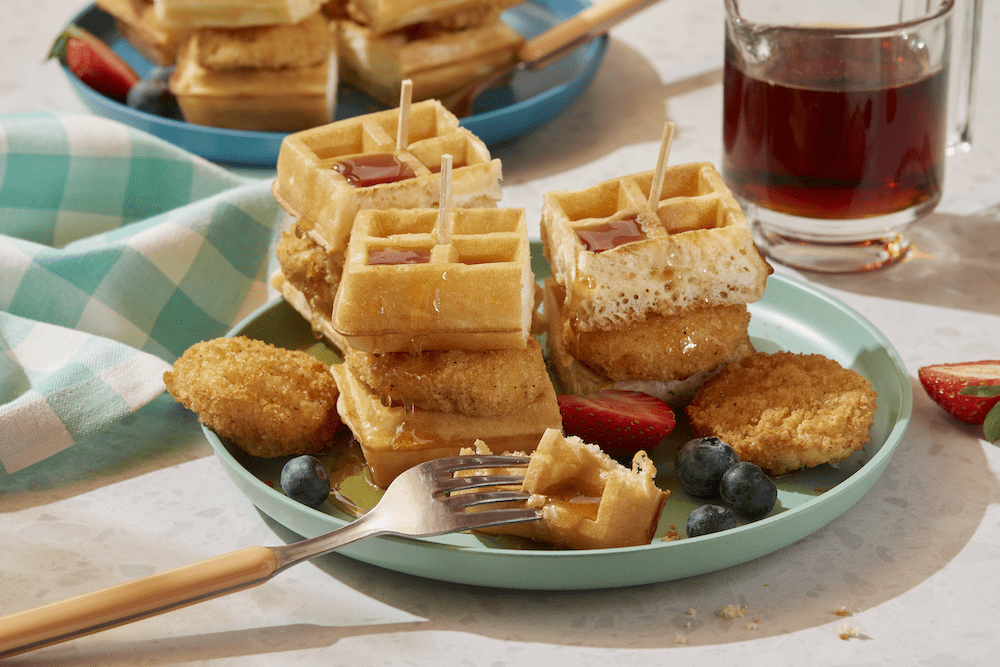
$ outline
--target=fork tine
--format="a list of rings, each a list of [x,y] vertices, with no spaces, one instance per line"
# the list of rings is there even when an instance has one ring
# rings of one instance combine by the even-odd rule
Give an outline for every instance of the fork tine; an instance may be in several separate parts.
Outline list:
[[[490,486],[521,486],[524,480],[524,476],[510,475],[487,475],[485,476],[471,476],[446,478],[436,483],[436,492],[445,494],[460,490],[485,487]]]
[[[526,501],[530,496],[530,494],[518,491],[501,491],[488,491],[473,493],[468,493],[454,494],[440,501],[454,511],[461,511],[466,508],[495,503],[519,501]]]
[[[470,530],[507,524],[528,522],[540,519],[542,514],[537,510],[526,508],[499,508],[476,512],[459,513],[452,516],[457,530]]]
[[[462,470],[481,468],[496,468],[525,466],[530,462],[530,458],[525,456],[493,455],[470,455],[464,456],[447,457],[433,460],[427,464],[428,469],[433,471],[436,476],[446,476]]]

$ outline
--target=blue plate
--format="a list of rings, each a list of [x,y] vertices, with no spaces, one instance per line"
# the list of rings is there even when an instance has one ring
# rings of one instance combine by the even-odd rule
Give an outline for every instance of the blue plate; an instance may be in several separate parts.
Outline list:
[[[554,64],[539,71],[518,72],[508,85],[483,94],[478,99],[470,116],[461,120],[461,124],[490,145],[519,136],[549,121],[567,108],[589,87],[606,52],[607,36],[586,44]],[[242,167],[274,168],[284,133],[237,131],[196,125],[135,110],[94,91],[64,67],[67,78],[85,105],[95,113],[158,136],[190,152],[216,162]],[[561,21],[569,18],[591,4],[586,0],[532,0],[504,13],[503,20],[529,39]],[[141,56],[118,32],[113,17],[91,4],[73,19],[74,23],[103,39],[144,78],[154,65]],[[339,91],[337,118],[342,119],[377,110],[385,106],[343,84]]]

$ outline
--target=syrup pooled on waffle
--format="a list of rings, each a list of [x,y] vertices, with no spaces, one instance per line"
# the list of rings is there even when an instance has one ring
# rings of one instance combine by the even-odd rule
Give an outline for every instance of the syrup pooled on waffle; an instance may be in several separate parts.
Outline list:
[[[355,349],[373,353],[465,350],[524,349],[529,339],[534,302],[534,278],[531,270],[529,242],[523,209],[467,209],[365,210],[358,213],[351,236],[342,279],[334,307],[333,326]]]
[[[400,107],[339,121],[290,135],[283,140],[277,164],[277,177],[272,187],[275,198],[296,221],[300,232],[308,234],[330,252],[344,252],[357,212],[365,209],[414,208],[433,208],[440,204],[440,167],[442,155],[453,155],[454,165],[451,187],[452,205],[458,207],[492,208],[500,199],[501,164],[499,159],[492,159],[486,145],[472,133],[459,126],[459,120],[434,99],[409,105],[403,119],[407,126],[404,139],[400,140]]]

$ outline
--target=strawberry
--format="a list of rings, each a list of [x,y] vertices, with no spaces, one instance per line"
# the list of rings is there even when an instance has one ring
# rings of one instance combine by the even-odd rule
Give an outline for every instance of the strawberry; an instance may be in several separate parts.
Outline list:
[[[57,58],[65,65],[84,83],[100,93],[119,101],[124,101],[129,89],[141,79],[130,66],[104,42],[94,35],[76,25],[71,25],[56,39],[49,53],[49,58]]]
[[[922,385],[929,396],[958,420],[973,425],[984,425],[987,438],[992,441],[1000,440],[1000,408],[994,408],[1000,401],[1000,360],[988,360],[976,362],[933,365],[919,368],[918,375]]]
[[[670,432],[675,424],[675,416],[669,405],[657,398],[641,392],[617,390],[606,390],[588,396],[570,395],[560,395],[558,399],[565,434],[578,436],[586,442],[597,445],[610,456],[618,458],[629,458],[641,449],[649,450],[661,442]]]

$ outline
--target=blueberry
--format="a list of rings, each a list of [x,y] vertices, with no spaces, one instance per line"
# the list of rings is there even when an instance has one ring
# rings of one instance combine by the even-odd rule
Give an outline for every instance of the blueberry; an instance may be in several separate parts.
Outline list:
[[[311,507],[317,507],[325,501],[330,493],[331,487],[328,471],[321,461],[313,456],[301,455],[286,462],[282,469],[280,477],[280,484],[282,489],[288,497]]]
[[[695,537],[735,528],[738,524],[735,514],[728,508],[716,505],[706,504],[698,507],[690,513],[686,523],[686,532],[688,537]]]
[[[170,92],[168,82],[173,66],[159,66],[153,68],[147,77],[133,85],[128,92],[126,99],[126,103],[129,107],[152,114],[170,118],[180,119],[181,115],[175,96]]]
[[[723,476],[720,483],[720,494],[723,501],[748,520],[757,520],[767,515],[775,506],[777,499],[777,490],[775,484],[761,468],[750,462],[741,462],[731,467]]]
[[[682,487],[688,494],[698,497],[712,497],[718,493],[720,481],[724,472],[733,465],[739,462],[739,457],[732,447],[717,437],[704,437],[690,440],[681,447],[675,461],[675,472]]]

